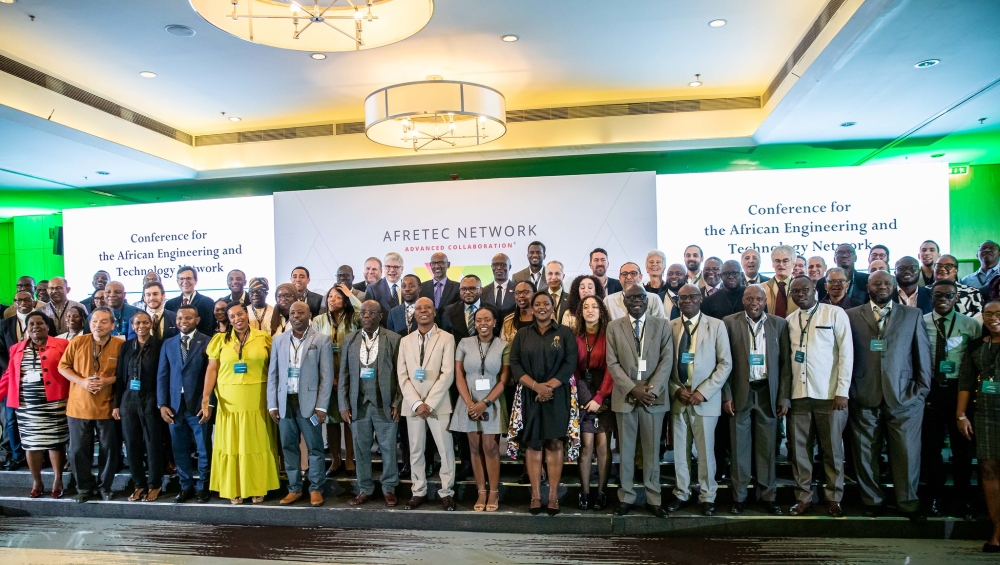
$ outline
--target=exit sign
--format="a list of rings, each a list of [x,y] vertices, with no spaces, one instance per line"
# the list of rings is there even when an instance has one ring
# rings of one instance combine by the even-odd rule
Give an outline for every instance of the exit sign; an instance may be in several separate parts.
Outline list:
[[[968,166],[964,165],[960,166],[952,166],[950,169],[950,175],[964,175],[968,173]]]

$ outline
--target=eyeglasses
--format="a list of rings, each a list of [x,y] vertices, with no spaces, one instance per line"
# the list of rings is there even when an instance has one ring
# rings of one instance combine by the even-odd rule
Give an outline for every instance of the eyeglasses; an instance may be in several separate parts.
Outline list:
[[[460,287],[460,292],[467,293],[472,293],[477,291],[481,288],[477,286],[478,287]]]
[[[908,272],[914,272],[918,269],[917,268],[916,266],[908,265],[906,266],[897,266],[896,269],[897,273]]]
[[[787,258],[783,259],[774,259],[772,260],[773,264],[789,265],[792,261],[791,259]]]
[[[620,277],[623,278],[636,278],[640,276],[640,273],[637,271],[621,271],[620,273]]]
[[[529,295],[533,292],[529,290],[517,290],[514,292],[515,296],[525,296]]]
[[[193,282],[195,279],[192,277],[179,277],[176,279],[180,282]]]
[[[30,297],[24,297],[22,298],[15,298],[14,301],[16,303],[27,303],[31,304],[35,301]]]
[[[690,294],[688,295],[678,295],[678,302],[692,301],[696,301],[701,299],[701,294]]]
[[[428,264],[433,267],[436,266],[443,266],[447,263],[444,261],[432,261]]]
[[[294,295],[286,293],[279,293],[277,294],[276,295],[276,299],[279,299],[294,298]]]
[[[723,271],[722,273],[721,271],[721,276],[726,278],[733,277],[737,277],[742,273],[739,271]]]
[[[984,319],[991,318],[995,318],[1000,319],[1000,312],[983,312],[982,314],[982,318]]]
[[[635,301],[637,302],[642,300],[646,298],[645,294],[639,294],[627,295],[623,297],[623,300],[631,301]]]
[[[378,310],[366,310],[362,309],[360,312],[360,317],[364,318],[365,317],[374,317],[382,313]]]
[[[402,266],[400,265],[390,265],[386,264],[385,267],[386,270],[398,270],[402,268]]]
[[[932,293],[932,299],[937,300],[943,298],[950,300],[955,298],[956,294],[955,292],[945,293],[937,292]]]
[[[939,264],[934,268],[937,270],[944,270],[945,272],[949,272],[958,269],[957,264]]]
[[[843,286],[848,281],[844,280],[840,280],[828,279],[827,282],[827,286]]]
[[[840,250],[842,251],[836,251],[835,254],[836,257],[844,257],[856,255],[854,251]]]
[[[491,264],[491,268],[496,268],[507,267],[507,263],[503,262],[498,262],[500,263],[493,263]]]

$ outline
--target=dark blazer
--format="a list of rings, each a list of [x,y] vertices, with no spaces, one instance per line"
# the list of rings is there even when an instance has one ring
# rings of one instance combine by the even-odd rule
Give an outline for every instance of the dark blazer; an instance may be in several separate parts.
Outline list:
[[[180,333],[176,326],[176,313],[169,310],[163,309],[163,333],[160,337],[161,342]],[[135,337],[133,332],[132,337]]]
[[[921,310],[924,315],[929,314],[933,309],[932,294],[931,289],[923,286],[918,286],[917,289],[918,294],[916,307]],[[900,303],[898,289],[893,293],[892,300],[897,303]]]
[[[704,299],[701,309],[702,313],[721,320],[730,315],[744,312],[744,308],[742,302],[742,298],[746,288],[744,285],[730,291],[724,287],[710,296]]]
[[[17,338],[17,318],[16,315],[0,321],[0,375],[5,371],[9,362],[10,354],[10,349],[20,341]],[[58,335],[54,323],[48,323],[49,329],[49,335],[54,337]]]
[[[462,301],[448,306],[446,310],[441,329],[452,334],[456,342],[456,348],[461,340],[470,336],[468,326],[466,322],[465,310],[466,304]],[[494,335],[499,337],[502,326],[502,320],[498,320],[494,330]],[[417,327],[415,321],[413,321],[413,328]],[[479,304],[483,303],[482,296]]]
[[[180,408],[182,396],[181,391],[183,387],[187,410],[190,415],[195,415],[200,411],[206,370],[208,365],[207,348],[210,337],[197,330],[192,337],[186,361],[181,362],[180,335],[176,335],[164,341],[161,348],[157,374],[157,406],[168,406],[176,413]],[[210,404],[215,404],[214,391]]]
[[[481,299],[482,304],[489,304],[497,307],[500,312],[501,320],[516,309],[516,305],[514,299],[514,289],[515,283],[509,279],[505,285],[504,291],[501,304],[496,304],[496,286],[495,282],[491,283],[483,288]]]
[[[921,310],[899,304],[894,304],[887,323],[885,334],[886,348],[884,352],[871,352],[870,342],[878,337],[878,327],[869,302],[847,311],[853,337],[854,351],[854,364],[850,392],[850,400],[865,408],[876,408],[883,402],[891,409],[916,403],[923,403],[930,389],[932,371],[929,347],[929,339]]]
[[[568,310],[569,304],[569,292],[564,289],[561,294],[559,303],[556,307],[553,313],[553,320],[558,321],[562,320],[563,314]],[[553,295],[553,303],[556,301]],[[546,287],[546,292],[549,292]]]
[[[214,332],[215,321],[214,316],[214,300],[206,296],[196,292],[192,304],[199,312],[200,321],[197,328],[198,332],[206,335],[212,335]],[[176,313],[182,304],[182,297],[178,296],[169,300],[164,304],[164,308]]]
[[[324,297],[319,294],[307,289],[304,301],[309,307],[312,316],[314,317],[318,315],[321,309]]]
[[[791,374],[790,341],[787,321],[776,316],[768,315],[764,322],[765,348],[770,399],[771,414],[776,416],[776,408],[782,400],[789,400],[791,392]],[[746,410],[749,391],[751,342],[752,338],[746,319],[745,312],[741,311],[725,317],[723,321],[728,332],[733,364],[730,376],[723,388],[723,401],[730,400],[734,403],[733,410],[738,411]]]
[[[402,400],[396,366],[401,337],[393,332],[381,328],[378,338],[378,352],[376,370],[379,392],[383,401],[383,412],[385,417],[391,421],[392,417],[392,408],[399,408]],[[360,363],[361,330],[356,330],[344,338],[345,350],[342,354],[337,391],[340,409],[351,408],[352,416],[358,414],[358,400],[360,384],[361,361]]]
[[[858,304],[864,304],[870,300],[867,290],[867,286],[869,274],[855,270],[854,273],[851,286],[848,295]],[[827,296],[825,288],[826,280],[825,276],[817,281],[816,288],[818,294],[818,298],[821,300]]]
[[[140,384],[139,394],[144,404],[147,397],[154,399],[158,396],[158,367],[162,342],[151,338],[147,343],[148,349],[142,354],[137,375],[131,374],[130,368],[133,364],[133,358],[139,354],[140,348],[136,338],[130,338],[121,348],[116,369],[116,380],[114,384],[113,407],[120,408],[125,391],[129,389],[130,381],[133,377],[138,377]]]
[[[443,288],[440,302],[436,312],[435,322],[441,327],[444,317],[444,313],[447,306],[460,301],[459,294],[459,283],[445,278],[445,283]],[[422,283],[420,289],[420,297],[427,297],[434,301],[434,279]]]
[[[393,303],[391,289],[387,280],[383,277],[377,284],[368,286],[365,292],[365,300],[374,300],[379,303],[382,309],[382,325],[387,325],[388,314],[397,304]],[[397,287],[398,301],[402,301],[401,289]]]
[[[352,287],[355,290],[365,292],[367,287],[367,284],[365,280],[361,280],[360,282],[354,284]]]
[[[607,290],[606,294],[608,296],[617,292],[622,292],[623,288],[619,280],[614,278],[608,277],[607,284]]]
[[[388,319],[386,326],[387,329],[402,336],[417,330],[417,324],[415,316],[411,319],[410,327],[406,327],[405,303],[394,308],[389,312]]]

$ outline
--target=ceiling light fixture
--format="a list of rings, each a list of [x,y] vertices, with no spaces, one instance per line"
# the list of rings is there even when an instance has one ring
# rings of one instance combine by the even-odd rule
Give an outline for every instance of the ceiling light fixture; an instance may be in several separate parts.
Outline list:
[[[505,35],[501,36],[501,40],[505,42],[512,43],[518,41],[519,37],[516,35],[510,34]]]
[[[914,65],[914,67],[920,69],[932,67],[938,65],[941,61],[938,59],[930,59],[924,60],[919,62]]]
[[[324,60],[328,57],[325,54],[321,53],[314,53],[310,55],[312,59],[317,60]]]
[[[700,79],[700,74],[695,74],[696,80],[693,81],[689,83],[688,84],[689,87],[698,87],[702,86],[703,82]]]
[[[493,88],[466,82],[446,81],[439,79],[399,84],[381,89],[368,96],[365,101],[365,124],[367,137],[378,144],[414,150],[444,150],[481,145],[495,140],[506,134],[506,109],[504,96]]]
[[[139,73],[140,76],[146,78],[154,78],[157,76],[156,73],[148,71],[144,71]]]
[[[725,26],[727,24],[727,20],[723,19],[715,19],[708,22],[709,26],[713,28],[717,28]]]
[[[187,26],[175,24],[171,24],[173,25],[168,25],[164,28],[166,32],[172,35],[180,37],[189,37],[194,36],[196,32],[191,28]]]
[[[227,119],[232,122],[240,122],[242,118],[236,116],[232,116]]]
[[[851,127],[857,124],[855,123],[857,122],[849,121],[848,122],[844,122],[839,125],[842,127]]]
[[[434,11],[434,0],[322,0],[313,0],[311,4],[306,0],[190,0],[192,7],[207,21],[219,29],[248,41],[280,48],[316,52],[332,52],[371,49],[394,43],[414,35],[427,25]]]

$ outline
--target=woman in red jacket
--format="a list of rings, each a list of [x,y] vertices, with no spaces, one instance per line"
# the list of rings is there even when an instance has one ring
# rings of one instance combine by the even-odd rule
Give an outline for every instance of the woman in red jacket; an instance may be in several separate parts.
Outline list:
[[[41,475],[43,451],[48,451],[55,478],[51,494],[51,498],[61,498],[63,494],[62,471],[66,461],[65,446],[69,438],[66,410],[69,387],[69,383],[59,372],[58,365],[69,341],[49,336],[49,320],[44,314],[36,311],[28,314],[25,320],[27,339],[18,343],[10,348],[10,362],[0,381],[0,401],[6,400],[7,406],[15,409],[23,448],[27,455],[27,462],[32,475],[33,483],[30,498],[39,498],[44,488]]]
[[[581,510],[591,509],[599,511],[608,506],[605,492],[611,468],[610,436],[615,420],[610,408],[610,400],[613,384],[606,362],[606,327],[610,320],[609,311],[597,296],[587,296],[580,302],[574,315],[578,322],[575,329],[577,345],[578,361],[576,372],[577,392],[580,415],[581,446],[579,464],[582,491],[579,495],[578,506]],[[591,462],[596,450],[599,480],[597,496],[590,497]]]

